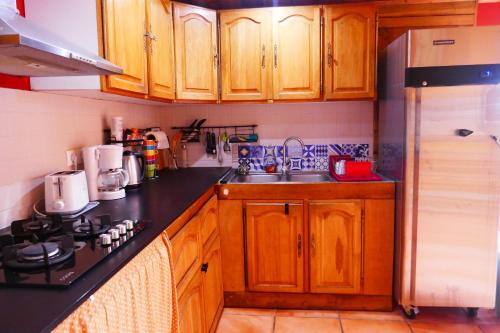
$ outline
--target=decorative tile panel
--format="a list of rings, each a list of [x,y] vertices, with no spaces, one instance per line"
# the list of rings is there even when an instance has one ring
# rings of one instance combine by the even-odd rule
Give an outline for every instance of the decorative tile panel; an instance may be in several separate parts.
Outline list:
[[[299,171],[328,171],[329,155],[349,155],[357,160],[365,160],[369,158],[369,144],[319,144],[315,145],[306,145],[301,155],[299,146],[290,146],[290,170]],[[276,157],[277,171],[281,172],[283,165],[283,161],[284,155],[283,146],[278,145],[273,147],[258,145],[243,145],[239,145],[237,149],[238,153],[238,162],[244,161],[248,161],[252,172],[263,172],[264,157],[274,151]]]

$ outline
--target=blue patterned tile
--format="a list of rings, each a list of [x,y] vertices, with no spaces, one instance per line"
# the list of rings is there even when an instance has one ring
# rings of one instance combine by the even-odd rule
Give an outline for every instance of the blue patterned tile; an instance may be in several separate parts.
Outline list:
[[[342,147],[342,154],[349,155],[354,158],[360,159],[361,158],[368,158],[369,156],[369,145],[367,144],[343,144]]]
[[[276,167],[277,171],[277,172],[281,172],[282,171],[283,163],[283,159],[282,157],[278,157],[276,158],[277,168]]]
[[[283,146],[279,145],[277,146],[276,147],[276,156],[279,157],[283,157],[284,155],[284,153]]]
[[[238,158],[249,158],[250,156],[251,150],[250,146],[246,145],[239,145],[238,148]]]
[[[311,158],[315,157],[315,145],[305,145],[303,152],[303,157],[306,158]]]
[[[338,144],[329,144],[328,147],[328,155],[341,155],[342,153],[342,146]]]
[[[253,171],[261,171],[264,169],[263,166],[263,159],[261,158],[250,158],[250,170]]]
[[[302,158],[291,158],[290,161],[290,170],[299,171],[301,170],[302,164]]]
[[[326,157],[316,157],[315,160],[315,170],[320,171],[327,171],[329,167],[328,166],[328,158]]]
[[[277,156],[277,154],[276,150],[277,146],[271,145],[266,145],[268,146],[263,146],[263,151],[264,157],[269,156],[267,155],[272,155]]]
[[[250,155],[251,158],[260,158],[264,157],[264,150],[263,146],[258,145],[256,146],[250,146],[250,150],[251,154]]]
[[[302,159],[301,168],[301,170],[306,171],[316,170],[315,169],[315,158],[309,157],[307,157]]]
[[[299,159],[303,156],[304,152],[302,149],[302,147],[298,145],[291,145],[286,147],[286,156],[292,158],[299,158]]]
[[[327,157],[328,155],[328,146],[326,145],[315,145],[315,157]]]

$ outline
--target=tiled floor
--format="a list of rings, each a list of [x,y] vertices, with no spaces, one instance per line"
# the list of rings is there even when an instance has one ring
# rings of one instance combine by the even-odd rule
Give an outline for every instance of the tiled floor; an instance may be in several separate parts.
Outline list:
[[[420,308],[420,313],[415,320],[407,320],[398,309],[392,312],[366,312],[344,311],[288,310],[245,309],[225,308],[216,333],[364,333],[469,333],[500,333],[500,318],[496,317],[494,310],[479,310],[478,318],[472,319],[468,318],[463,309],[436,308]]]

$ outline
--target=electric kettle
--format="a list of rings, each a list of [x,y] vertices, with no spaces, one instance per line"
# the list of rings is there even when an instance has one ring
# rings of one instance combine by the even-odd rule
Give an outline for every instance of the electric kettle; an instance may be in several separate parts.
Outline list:
[[[127,171],[129,175],[129,181],[127,187],[129,189],[136,188],[140,186],[144,178],[145,170],[145,160],[142,154],[129,151],[125,151],[123,154],[122,163],[123,169]]]

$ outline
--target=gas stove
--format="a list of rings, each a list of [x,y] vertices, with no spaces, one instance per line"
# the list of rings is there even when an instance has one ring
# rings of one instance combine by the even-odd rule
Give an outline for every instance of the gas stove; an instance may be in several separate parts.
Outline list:
[[[0,285],[44,287],[67,287],[107,257],[112,255],[122,248],[148,225],[146,220],[112,220],[110,215],[105,215],[89,218],[83,215],[77,218],[69,219],[62,218],[59,214],[43,218],[35,216],[30,219],[15,221],[11,223],[11,234],[0,236]]]

